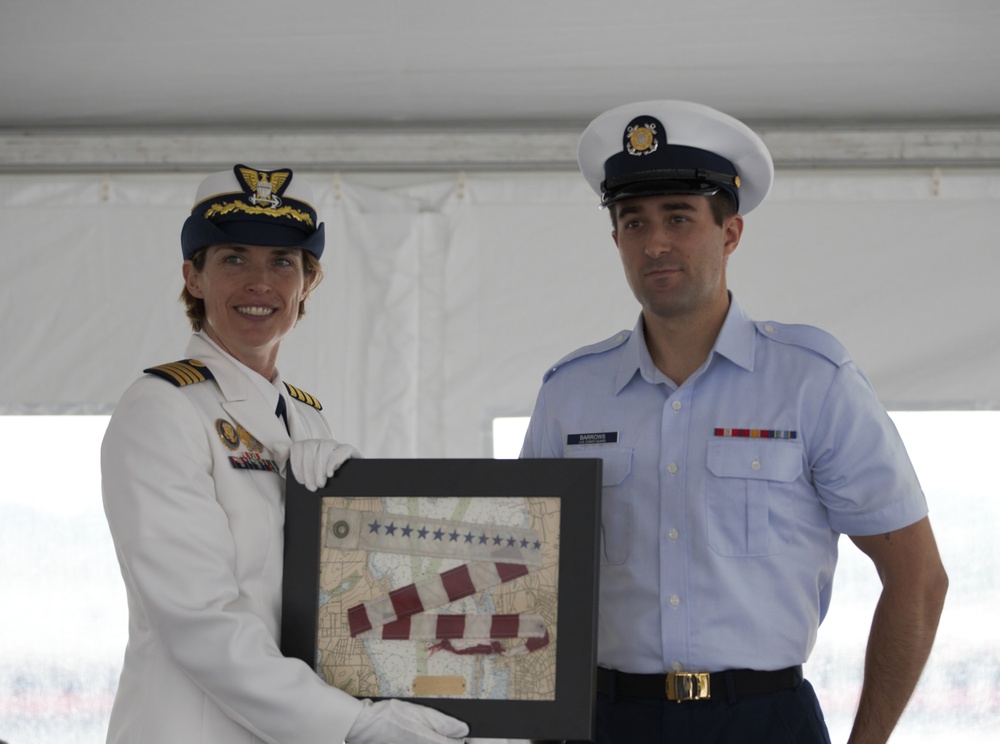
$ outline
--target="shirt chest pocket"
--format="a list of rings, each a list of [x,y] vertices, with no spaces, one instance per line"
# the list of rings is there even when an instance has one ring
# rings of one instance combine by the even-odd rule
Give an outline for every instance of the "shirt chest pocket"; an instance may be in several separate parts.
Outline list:
[[[602,461],[602,518],[601,522],[602,542],[602,563],[609,565],[620,565],[626,562],[631,552],[633,511],[631,489],[632,449],[627,447],[578,446],[567,447],[564,453],[566,457],[600,457]]]
[[[764,440],[722,439],[709,442],[707,457],[707,468],[710,474],[707,480],[706,507],[708,542],[713,551],[723,556],[760,556],[778,554],[785,550],[791,536],[785,534],[784,525],[788,523],[778,512],[783,506],[789,506],[796,490],[796,483],[802,472],[802,447],[800,443]]]

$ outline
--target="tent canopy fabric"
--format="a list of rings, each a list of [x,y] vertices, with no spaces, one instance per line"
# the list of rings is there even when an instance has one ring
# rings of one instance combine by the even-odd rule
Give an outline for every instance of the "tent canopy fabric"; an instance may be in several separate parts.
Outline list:
[[[580,130],[596,113],[623,103],[665,97],[702,101],[745,120],[833,122],[997,121],[1000,117],[997,83],[989,71],[1000,69],[1000,45],[995,44],[1000,12],[996,0],[841,0],[835,3],[805,3],[798,0],[716,0],[710,4],[635,0],[620,5],[592,0],[508,0],[501,2],[369,0],[363,3],[294,0],[280,5],[264,0],[216,1],[186,0],[140,5],[131,0],[102,0],[96,3],[7,2],[0,31],[0,127],[186,128],[251,127],[275,132],[290,125],[355,124],[368,129],[394,124],[436,126],[443,122],[524,125],[543,132],[554,122],[567,122]]]
[[[331,172],[310,173],[328,235],[324,280],[309,302],[307,314],[283,344],[279,365],[286,380],[320,398],[337,436],[358,445],[369,457],[489,457],[492,418],[530,413],[543,371],[568,351],[632,327],[638,314],[612,241],[608,216],[577,172],[410,174],[405,179],[376,179]],[[1000,315],[993,285],[1000,266],[991,228],[1000,196],[1000,171],[846,170],[778,171],[772,194],[748,219],[742,243],[729,262],[729,286],[756,319],[818,324],[845,342],[889,409],[1000,409]],[[181,288],[179,232],[201,174],[33,174],[0,176],[0,244],[4,261],[2,332],[7,354],[0,382],[0,413],[109,413],[126,386],[147,366],[181,358],[189,332],[178,297]]]

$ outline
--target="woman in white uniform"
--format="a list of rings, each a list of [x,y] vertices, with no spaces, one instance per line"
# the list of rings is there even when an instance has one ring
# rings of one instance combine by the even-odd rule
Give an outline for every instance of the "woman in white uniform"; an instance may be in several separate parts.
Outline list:
[[[204,179],[182,233],[184,300],[194,333],[182,360],[149,368],[124,394],[110,422],[102,449],[103,498],[128,597],[129,639],[108,733],[108,744],[347,744],[436,743],[463,741],[466,725],[431,709],[398,701],[362,702],[324,683],[304,662],[283,657],[279,649],[285,476],[289,468],[313,491],[357,450],[334,440],[316,399],[282,381],[276,365],[280,343],[303,313],[306,299],[319,280],[324,238],[307,185],[290,170],[263,171],[239,165]]]

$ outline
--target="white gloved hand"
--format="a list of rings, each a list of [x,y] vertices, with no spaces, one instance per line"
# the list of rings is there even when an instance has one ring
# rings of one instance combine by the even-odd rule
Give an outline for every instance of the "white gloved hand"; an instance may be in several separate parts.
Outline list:
[[[311,491],[315,491],[324,486],[326,482],[345,461],[351,458],[362,458],[361,453],[350,444],[343,444],[331,439],[309,439],[291,442],[287,462],[293,475]]]
[[[394,699],[374,702],[363,699],[364,706],[347,735],[345,744],[450,744],[463,742],[468,732],[468,725],[432,708]]]

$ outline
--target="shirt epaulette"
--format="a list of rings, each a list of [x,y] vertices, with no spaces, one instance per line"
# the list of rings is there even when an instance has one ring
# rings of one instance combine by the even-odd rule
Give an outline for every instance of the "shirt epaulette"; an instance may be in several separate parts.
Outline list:
[[[202,382],[214,378],[213,374],[205,364],[195,359],[187,359],[160,365],[142,370],[146,373],[155,375],[179,387]]]
[[[802,347],[820,354],[839,367],[852,361],[848,351],[838,339],[829,333],[817,327],[799,324],[784,324],[771,321],[755,322],[759,332],[768,338],[777,342]]]
[[[319,410],[322,410],[322,405],[315,397],[285,382],[285,386],[290,396],[296,400],[307,404]]]
[[[631,331],[623,330],[611,337],[600,342],[579,348],[565,356],[548,369],[543,376],[543,382],[548,380],[557,370],[569,363],[579,358],[605,352],[615,348],[626,342],[631,335]]]

